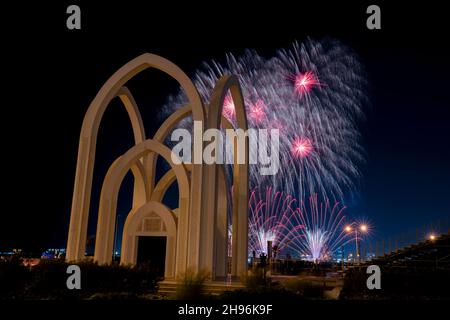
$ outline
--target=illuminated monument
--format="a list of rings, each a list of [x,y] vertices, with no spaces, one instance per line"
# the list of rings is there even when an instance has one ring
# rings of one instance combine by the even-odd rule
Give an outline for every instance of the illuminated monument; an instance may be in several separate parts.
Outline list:
[[[194,271],[209,270],[212,280],[226,277],[228,264],[227,249],[227,208],[232,206],[232,276],[239,276],[247,270],[247,258],[248,154],[248,141],[245,142],[245,164],[237,164],[235,159],[231,204],[227,198],[227,185],[223,165],[217,164],[176,164],[172,161],[171,150],[163,143],[168,135],[182,119],[188,117],[201,122],[203,132],[210,128],[232,128],[231,124],[222,115],[223,102],[227,91],[231,93],[235,107],[238,127],[246,131],[247,123],[243,99],[238,81],[235,76],[223,76],[216,84],[207,107],[205,107],[194,84],[180,68],[164,58],[151,54],[143,54],[126,64],[110,77],[97,94],[87,111],[81,129],[67,248],[66,261],[78,261],[84,258],[85,252],[92,182],[98,129],[104,112],[113,98],[119,97],[127,111],[134,133],[135,145],[113,162],[104,179],[100,197],[94,259],[98,264],[107,264],[112,262],[118,192],[126,173],[131,170],[134,178],[133,203],[125,222],[122,238],[121,264],[136,264],[138,236],[166,236],[165,279],[172,279],[187,270]],[[147,139],[139,110],[131,93],[124,85],[137,74],[148,68],[159,69],[177,80],[187,97],[189,104],[177,110],[166,119],[151,140]],[[162,200],[170,185],[177,182],[179,193],[178,209],[172,210],[162,204]],[[158,156],[164,158],[171,168],[159,181],[155,181],[156,160]],[[193,145],[197,149],[203,154],[203,144]]]

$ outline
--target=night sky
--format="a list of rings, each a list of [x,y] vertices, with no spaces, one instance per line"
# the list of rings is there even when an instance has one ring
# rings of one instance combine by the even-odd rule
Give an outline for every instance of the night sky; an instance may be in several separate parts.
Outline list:
[[[356,197],[347,203],[351,216],[368,218],[374,226],[374,237],[381,238],[395,235],[439,220],[444,221],[450,217],[450,107],[449,88],[450,64],[445,9],[435,4],[426,8],[409,3],[397,7],[379,2],[382,13],[382,30],[366,29],[366,8],[371,3],[319,6],[276,2],[277,8],[258,2],[241,10],[231,5],[216,10],[197,7],[185,8],[174,5],[158,8],[125,1],[122,5],[107,3],[96,6],[84,1],[63,2],[58,4],[42,3],[17,6],[4,11],[6,27],[2,29],[2,73],[6,89],[2,99],[3,183],[3,207],[0,222],[0,250],[22,247],[28,250],[65,246],[68,228],[80,128],[84,114],[94,96],[108,78],[125,63],[144,52],[150,52],[168,58],[192,76],[203,61],[222,60],[227,52],[238,54],[251,47],[267,57],[272,56],[276,49],[289,47],[294,40],[303,41],[307,36],[317,39],[328,37],[339,39],[357,53],[366,70],[369,86],[368,96],[371,104],[361,128],[368,161],[361,165],[362,176]],[[112,161],[127,150],[133,143],[131,127],[124,111],[117,102],[105,113],[99,134],[91,212],[96,212],[100,187],[105,173]],[[162,121],[156,115],[168,95],[177,92],[176,82],[157,71],[146,71],[130,81],[129,86],[140,107],[149,138]],[[82,31],[68,31],[65,24],[67,5],[80,4],[82,12]],[[124,181],[119,202],[119,213],[126,213],[131,201],[130,179]],[[95,218],[90,225],[91,234],[95,226]]]

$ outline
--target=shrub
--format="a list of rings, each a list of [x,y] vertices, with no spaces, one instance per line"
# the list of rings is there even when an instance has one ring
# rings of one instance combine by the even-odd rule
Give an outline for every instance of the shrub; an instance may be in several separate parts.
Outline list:
[[[81,293],[76,290],[68,290],[66,283],[68,275],[66,272],[68,266],[64,261],[49,259],[42,259],[39,264],[31,268],[31,277],[28,289],[25,295],[30,298],[47,299],[60,299],[70,297],[76,298],[76,296]]]
[[[205,281],[211,278],[209,272],[205,271],[201,271],[196,273],[191,270],[189,270],[182,274],[178,278],[178,282],[176,290],[176,294],[175,298],[179,300],[197,300],[203,297],[203,293],[204,285]]]
[[[270,278],[266,277],[264,268],[255,268],[241,278],[247,291],[251,292],[255,292],[262,291],[270,285]]]
[[[101,265],[88,261],[77,263],[81,270],[81,290],[68,290],[66,284],[68,275],[66,271],[69,264],[60,260],[41,260],[39,264],[30,269],[24,266],[20,258],[14,257],[4,261],[0,261],[0,299],[85,299],[98,294],[113,295],[117,293],[116,298],[121,296],[130,298],[134,296],[154,293],[156,289],[156,282],[159,280],[154,269],[146,264],[135,267],[114,265]]]

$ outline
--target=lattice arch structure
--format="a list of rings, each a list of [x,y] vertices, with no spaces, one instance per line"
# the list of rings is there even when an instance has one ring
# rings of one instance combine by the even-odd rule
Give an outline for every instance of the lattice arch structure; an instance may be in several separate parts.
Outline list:
[[[115,221],[118,191],[125,175],[130,169],[134,175],[133,205],[125,223],[122,239],[122,264],[136,264],[136,237],[143,219],[153,216],[159,216],[164,226],[162,231],[167,238],[165,278],[173,278],[189,269],[195,272],[202,270],[210,271],[212,279],[226,275],[227,253],[227,221],[226,216],[227,206],[233,205],[233,240],[232,275],[239,276],[247,270],[247,248],[248,148],[248,141],[245,141],[244,164],[238,164],[235,159],[233,178],[234,183],[232,203],[228,203],[226,195],[228,190],[222,164],[173,164],[171,156],[171,150],[162,143],[181,120],[188,116],[201,123],[202,132],[211,128],[232,128],[231,124],[221,116],[225,95],[230,91],[234,101],[238,128],[247,130],[247,121],[240,87],[236,76],[223,76],[217,83],[213,91],[209,105],[205,108],[194,84],[180,68],[164,58],[148,53],[131,60],[110,77],[100,90],[87,110],[81,129],[66,256],[66,261],[78,261],[84,258],[86,244],[87,228],[98,129],[105,111],[113,97],[119,97],[123,103],[131,122],[136,144],[112,163],[103,182],[100,199],[94,260],[102,264],[112,263]],[[128,80],[147,68],[159,69],[178,81],[189,101],[188,105],[176,111],[166,119],[152,139],[146,139],[143,122],[137,105],[131,93],[125,86]],[[179,203],[177,210],[171,210],[161,203],[163,197],[169,186],[175,182],[179,184]],[[155,181],[156,160],[159,155],[172,167],[159,181]],[[195,151],[203,154],[203,146],[194,145]]]

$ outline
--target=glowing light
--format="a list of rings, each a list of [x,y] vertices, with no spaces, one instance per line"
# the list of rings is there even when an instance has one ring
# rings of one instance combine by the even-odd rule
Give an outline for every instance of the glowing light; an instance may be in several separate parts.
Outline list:
[[[276,239],[276,236],[274,232],[269,230],[267,232],[263,230],[257,233],[258,237],[258,244],[261,249],[260,251],[263,252],[267,253],[265,249],[266,249],[268,241],[272,241],[273,244]]]
[[[349,226],[346,226],[345,229],[346,232],[351,232],[352,230],[353,229]]]
[[[325,246],[329,236],[326,231],[324,231],[318,228],[314,230],[306,230],[306,241],[309,251],[310,255],[310,259],[315,262],[321,260],[325,260],[324,258],[329,255],[323,251],[326,249]]]
[[[437,237],[433,234],[432,233],[429,237],[429,240],[434,241],[436,238]]]
[[[311,90],[313,86],[317,86],[321,84],[320,83],[319,81],[313,73],[308,71],[308,72],[301,74],[303,73],[298,73],[295,77],[295,81],[294,83],[297,94],[298,93],[302,96],[309,93]]]
[[[307,156],[313,151],[313,147],[310,140],[306,138],[296,138],[292,144],[291,151],[291,152],[294,157],[303,158]]]
[[[360,230],[363,232],[366,232],[368,229],[367,225],[363,224],[360,226]]]

